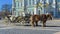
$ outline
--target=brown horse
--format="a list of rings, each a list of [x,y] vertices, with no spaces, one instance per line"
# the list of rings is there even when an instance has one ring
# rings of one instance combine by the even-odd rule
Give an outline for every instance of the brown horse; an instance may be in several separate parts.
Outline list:
[[[46,21],[49,19],[53,20],[52,19],[52,18],[50,14],[46,15],[47,14],[43,14],[39,15],[32,15],[30,18],[30,22],[33,27],[34,25],[38,26],[38,21],[41,21],[43,23],[43,27],[46,26]]]

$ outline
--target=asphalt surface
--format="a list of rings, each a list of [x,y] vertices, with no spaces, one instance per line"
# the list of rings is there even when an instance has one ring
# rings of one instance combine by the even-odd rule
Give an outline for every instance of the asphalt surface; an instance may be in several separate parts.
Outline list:
[[[0,34],[54,34],[54,33],[59,31],[55,31],[43,30],[35,30],[23,29],[3,29],[5,30],[1,29],[0,32]]]
[[[1,20],[0,21],[0,34],[54,34],[58,32],[60,32],[60,20],[57,20],[47,21],[46,25],[48,26],[45,27],[43,27],[39,26],[43,24],[41,23],[38,24],[40,25],[36,27],[26,26],[21,26],[21,25],[16,23],[14,24],[8,24],[2,23],[5,21]]]

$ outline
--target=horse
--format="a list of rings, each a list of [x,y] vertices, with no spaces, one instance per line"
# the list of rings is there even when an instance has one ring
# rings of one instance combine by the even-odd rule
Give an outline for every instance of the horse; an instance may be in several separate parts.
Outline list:
[[[52,20],[52,16],[50,14],[46,15],[47,14],[43,14],[39,15],[34,15],[30,16],[30,23],[34,28],[34,26],[38,26],[38,21],[40,21],[44,24],[41,26],[45,27],[46,26],[46,22],[48,19]]]

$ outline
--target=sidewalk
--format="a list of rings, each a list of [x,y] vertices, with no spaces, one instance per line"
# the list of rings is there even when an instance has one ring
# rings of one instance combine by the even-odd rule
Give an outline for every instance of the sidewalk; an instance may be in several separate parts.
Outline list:
[[[60,32],[55,32],[57,33],[53,33],[56,34],[60,34]]]

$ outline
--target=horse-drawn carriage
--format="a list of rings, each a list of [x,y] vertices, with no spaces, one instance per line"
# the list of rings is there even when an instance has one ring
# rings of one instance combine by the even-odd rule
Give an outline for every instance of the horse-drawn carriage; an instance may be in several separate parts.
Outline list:
[[[53,20],[52,19],[52,15],[51,14],[45,15],[47,14],[35,15],[28,14],[24,16],[16,16],[18,17],[12,16],[6,16],[10,22],[15,23],[20,23],[24,24],[25,23],[29,23],[33,26],[36,25],[37,26],[38,25],[38,21],[42,21],[43,25],[43,27],[46,26],[46,21],[49,19]],[[34,25],[34,23],[35,23],[35,24]]]
[[[29,14],[28,14],[24,16],[19,16],[9,15],[5,17],[6,21],[12,23],[29,23],[30,20],[29,19],[31,15]]]

